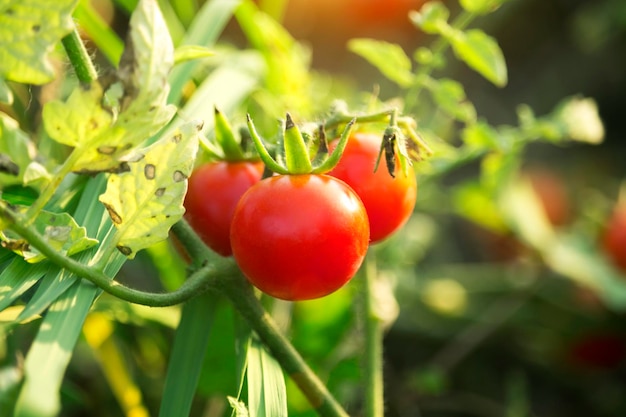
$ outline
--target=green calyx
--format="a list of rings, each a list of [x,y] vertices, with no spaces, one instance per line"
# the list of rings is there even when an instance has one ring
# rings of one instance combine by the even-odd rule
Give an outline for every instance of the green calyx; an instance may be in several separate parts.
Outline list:
[[[209,139],[205,139],[201,141],[202,147],[210,159],[227,161],[229,162],[250,161],[259,160],[258,156],[253,149],[248,149],[244,139],[238,139],[230,123],[224,114],[215,106],[214,113],[215,122],[214,129],[214,136]]]
[[[351,133],[355,120],[347,122],[336,148],[329,154],[323,127],[317,136],[302,133],[289,114],[287,114],[279,139],[275,157],[272,156],[258,133],[250,116],[246,117],[251,138],[261,159],[269,170],[282,175],[317,174],[323,174],[333,169],[339,161]]]

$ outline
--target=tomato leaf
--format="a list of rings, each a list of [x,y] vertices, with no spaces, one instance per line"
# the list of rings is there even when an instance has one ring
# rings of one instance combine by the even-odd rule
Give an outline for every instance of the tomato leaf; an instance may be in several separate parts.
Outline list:
[[[131,18],[129,39],[121,61],[118,76],[124,89],[117,108],[113,93],[105,97],[102,87],[97,83],[77,88],[70,96],[66,102],[54,101],[47,103],[43,111],[43,121],[47,132],[56,141],[76,148],[78,155],[71,169],[76,172],[89,173],[104,171],[118,171],[125,168],[124,157],[134,148],[158,132],[173,116],[176,107],[166,104],[169,88],[167,76],[174,62],[173,46],[165,23],[154,0],[141,0]],[[106,98],[111,101],[112,109],[102,105]]]
[[[102,89],[98,83],[93,84],[75,89],[65,103],[59,100],[49,102],[44,106],[42,115],[44,126],[49,136],[57,142],[73,147],[94,148],[100,141],[100,135],[110,127],[113,118],[110,112],[103,109],[100,103],[103,95]],[[105,155],[111,152],[100,152],[95,149],[93,150]],[[90,157],[85,157],[86,162],[92,162]]]
[[[124,254],[132,258],[140,250],[167,238],[169,228],[181,218],[184,212],[183,201],[187,186],[187,179],[191,173],[198,146],[200,126],[190,123],[182,126],[175,134],[163,138],[145,150],[136,152],[135,162],[129,162],[129,171],[119,174],[114,174],[109,178],[106,191],[98,198],[105,206],[117,229],[116,247]]]
[[[367,60],[371,64],[377,68],[382,74],[392,81],[403,87],[411,85],[413,81],[413,77],[410,59],[399,45],[379,40],[361,38],[349,40],[348,48],[353,52]]]
[[[439,79],[432,83],[431,90],[436,103],[440,109],[452,117],[465,122],[474,122],[476,119],[476,111],[473,105],[467,101],[464,89],[462,84],[456,81],[449,79]]]
[[[69,33],[73,27],[71,14],[77,2],[76,0],[60,0],[56,1],[40,0],[5,0],[0,7],[0,79],[6,79],[24,83],[36,84],[40,85],[51,81],[54,77],[54,69],[48,58],[49,53],[62,37]]]
[[[98,240],[87,237],[86,231],[85,227],[79,226],[69,213],[55,213],[43,211],[37,217],[34,224],[35,228],[57,252],[69,256],[87,249],[97,244]],[[4,241],[6,245],[17,253],[24,257],[25,260],[31,263],[40,262],[46,258],[36,249],[31,247],[18,236],[11,231],[7,230],[0,234],[0,239]]]
[[[479,29],[473,29],[466,32],[456,31],[452,34],[447,36],[457,57],[488,80],[498,87],[503,87],[507,82],[507,70],[505,60],[501,50],[495,39]]]
[[[136,143],[153,135],[171,119],[175,112],[175,107],[166,103],[169,92],[168,75],[174,64],[174,47],[165,21],[155,0],[141,0],[130,19],[130,33],[120,62],[119,77],[124,87],[124,96],[121,101],[121,112],[115,126],[124,128],[126,132],[133,139],[124,139],[129,143]]]
[[[17,122],[3,113],[0,113],[0,189],[10,185],[21,184],[23,179],[24,173],[32,158],[31,151],[32,147],[29,139],[26,133],[21,130]]]
[[[10,105],[13,103],[13,94],[10,88],[6,82],[1,78],[0,79],[0,103],[2,103]]]
[[[415,11],[410,12],[409,17],[412,23],[426,33],[431,34],[437,34],[442,33],[445,29],[449,27],[447,21],[449,17],[449,10],[444,4],[438,1],[432,1],[424,4],[419,12]]]

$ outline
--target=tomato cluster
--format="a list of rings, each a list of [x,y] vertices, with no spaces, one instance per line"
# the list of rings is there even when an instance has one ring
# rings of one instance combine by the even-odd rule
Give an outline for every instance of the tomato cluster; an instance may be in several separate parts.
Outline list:
[[[383,240],[401,227],[412,213],[416,199],[417,187],[414,175],[405,175],[397,165],[393,176],[383,168],[374,171],[382,140],[377,134],[357,133],[349,137],[340,161],[328,174],[312,173],[274,175],[261,180],[263,164],[247,162],[212,162],[202,166],[193,173],[189,181],[189,189],[185,203],[187,219],[208,246],[223,256],[233,255],[243,273],[253,285],[271,296],[287,300],[302,300],[322,297],[339,289],[355,275],[363,260],[370,244]],[[338,145],[335,140],[330,146],[331,151]]]

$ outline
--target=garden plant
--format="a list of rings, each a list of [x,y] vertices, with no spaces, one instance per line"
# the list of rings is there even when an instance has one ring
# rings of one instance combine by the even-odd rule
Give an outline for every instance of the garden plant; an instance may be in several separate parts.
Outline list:
[[[594,100],[580,96],[565,97],[543,116],[524,103],[517,107],[517,124],[495,125],[482,116],[448,68],[461,66],[500,88],[508,83],[507,63],[496,39],[478,26],[514,0],[419,1],[401,15],[425,41],[413,51],[387,40],[354,36],[344,49],[379,74],[379,82],[364,89],[353,82],[312,69],[310,51],[279,23],[286,1],[215,0],[197,1],[117,0],[107,3],[126,19],[122,29],[86,0],[1,0],[0,11],[0,415],[20,417],[89,416],[353,416],[414,415],[389,387],[383,349],[384,336],[395,323],[406,329],[420,322],[425,333],[453,342],[407,382],[421,396],[445,394],[451,370],[478,345],[546,289],[542,274],[592,295],[603,307],[619,311],[626,307],[624,215],[616,210],[614,226],[598,244],[602,227],[582,220],[570,228],[552,223],[541,194],[523,170],[526,150],[539,142],[565,153],[568,147],[601,144],[605,132]],[[452,215],[465,221],[467,235],[499,249],[510,248],[509,261],[490,262],[480,274],[503,296],[484,312],[479,301],[469,309],[468,293],[442,258],[427,260],[429,252],[443,233],[431,213]],[[513,396],[504,415],[532,415],[510,411],[527,405],[522,377],[506,379]],[[618,336],[616,361],[624,360],[626,345]],[[462,318],[452,328],[442,324],[446,317]],[[228,41],[233,31],[246,41]]]

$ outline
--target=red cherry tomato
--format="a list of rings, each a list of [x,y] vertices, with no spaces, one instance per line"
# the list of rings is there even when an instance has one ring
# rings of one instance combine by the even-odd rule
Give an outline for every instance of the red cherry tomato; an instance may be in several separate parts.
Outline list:
[[[604,233],[602,237],[602,244],[606,253],[616,266],[626,274],[626,204],[622,203],[616,206],[606,225]]]
[[[327,175],[280,175],[264,179],[252,187],[243,195],[236,208],[231,228],[231,241],[234,257],[243,273],[253,285],[271,296],[287,300],[302,300],[318,298],[330,294],[344,285],[357,271],[368,249],[369,227],[366,212],[358,196],[343,182]]]
[[[200,167],[192,173],[189,179],[188,190],[184,204],[186,210],[185,217],[192,227],[209,247],[222,256],[232,256],[230,241],[230,226],[235,208],[240,198],[246,190],[261,179],[263,168],[263,163],[241,162],[211,162]]]
[[[415,177],[412,173],[404,175],[397,164],[395,171],[395,178],[389,175],[383,160],[375,173],[374,168],[379,151],[381,140],[379,136],[368,133],[357,133],[350,137],[339,164],[328,174],[344,181],[359,195],[367,211],[370,224],[370,238],[372,243],[385,239],[405,224],[412,213],[416,201],[417,191],[417,185]],[[329,146],[334,149],[337,142],[335,141]]]

